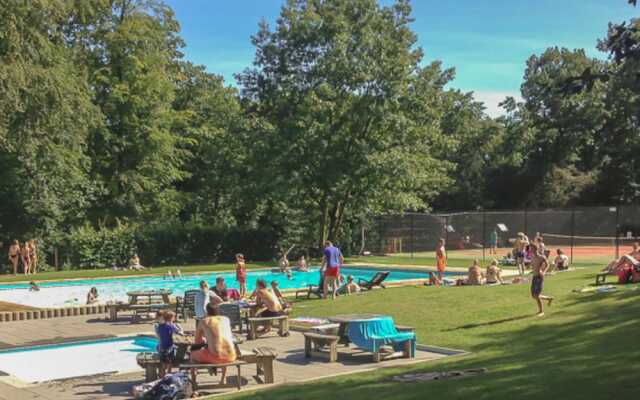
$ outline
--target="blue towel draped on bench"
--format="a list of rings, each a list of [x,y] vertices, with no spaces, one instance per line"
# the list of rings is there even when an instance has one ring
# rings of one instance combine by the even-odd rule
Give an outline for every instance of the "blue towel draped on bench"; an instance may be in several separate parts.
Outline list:
[[[379,348],[384,345],[392,345],[395,351],[402,351],[404,342],[410,340],[412,344],[411,349],[411,357],[415,357],[416,345],[416,337],[414,332],[398,332],[391,317],[381,317],[371,319],[350,321],[348,324],[348,334],[350,341],[360,348],[372,352],[378,352]]]

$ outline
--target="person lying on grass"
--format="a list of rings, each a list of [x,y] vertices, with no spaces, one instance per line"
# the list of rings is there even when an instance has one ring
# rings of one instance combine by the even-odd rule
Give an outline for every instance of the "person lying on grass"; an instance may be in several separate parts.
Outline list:
[[[353,293],[357,293],[361,290],[358,284],[354,282],[354,279],[352,275],[348,275],[346,282],[338,289],[337,293],[341,295],[348,295]]]
[[[610,262],[602,271],[611,274],[617,274],[619,270],[623,269],[629,266],[640,266],[640,243],[636,242],[633,245],[632,251],[622,256],[617,259]]]

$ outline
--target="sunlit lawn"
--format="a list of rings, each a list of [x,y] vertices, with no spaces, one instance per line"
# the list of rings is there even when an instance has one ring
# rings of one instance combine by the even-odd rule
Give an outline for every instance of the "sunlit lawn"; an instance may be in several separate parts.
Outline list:
[[[422,399],[427,398],[450,399],[513,399],[525,398],[546,399],[636,399],[640,393],[638,378],[640,371],[640,291],[635,286],[623,287],[616,293],[602,294],[573,294],[572,289],[591,284],[599,264],[549,277],[545,284],[545,292],[557,298],[543,318],[534,317],[536,310],[527,285],[517,285],[494,287],[449,287],[445,288],[415,287],[393,288],[357,296],[341,297],[336,300],[312,300],[296,303],[295,314],[299,316],[327,316],[340,313],[371,312],[392,315],[399,324],[415,326],[420,343],[468,350],[470,355],[398,369],[387,369],[330,379],[302,385],[282,387],[233,397],[251,399],[290,399],[323,400],[337,396],[349,399]],[[457,380],[410,384],[391,383],[388,378],[401,372],[457,370],[485,366],[489,371],[487,375]],[[396,256],[389,261],[398,262]]]

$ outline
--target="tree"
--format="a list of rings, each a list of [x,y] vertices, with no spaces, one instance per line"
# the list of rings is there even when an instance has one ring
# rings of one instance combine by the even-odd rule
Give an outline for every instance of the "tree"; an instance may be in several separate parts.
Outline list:
[[[187,176],[183,164],[187,155],[182,133],[174,129],[178,114],[172,107],[176,88],[175,78],[178,71],[179,48],[183,43],[177,35],[179,27],[170,8],[160,2],[137,0],[119,0],[105,3],[108,12],[96,12],[95,27],[84,34],[79,30],[77,42],[89,41],[90,46],[84,46],[80,56],[91,72],[90,81],[94,95],[94,101],[104,115],[103,124],[92,132],[89,154],[93,162],[92,172],[94,179],[102,185],[103,190],[92,212],[96,220],[111,223],[118,219],[142,220],[151,217],[172,218],[179,208],[175,184]]]
[[[306,207],[317,221],[319,245],[325,238],[336,239],[348,215],[426,207],[424,200],[434,196],[438,184],[446,179],[446,166],[429,153],[437,137],[437,116],[419,114],[430,99],[422,96],[429,75],[419,66],[423,52],[415,46],[416,38],[409,25],[411,21],[409,1],[399,1],[388,7],[380,7],[375,0],[290,0],[283,8],[275,30],[271,31],[266,23],[261,23],[258,33],[252,38],[256,51],[254,66],[238,76],[244,98],[250,102],[254,113],[274,126],[276,130],[266,138],[272,176],[271,184],[280,191],[285,187],[295,208]]]
[[[89,131],[100,123],[98,109],[91,103],[91,92],[86,80],[87,71],[73,62],[73,53],[65,44],[63,27],[72,12],[70,2],[42,0],[31,2],[2,2],[0,6],[0,147],[0,195],[2,199],[0,218],[3,222],[3,231],[22,236],[31,235],[51,236],[60,233],[67,225],[82,220],[84,213],[94,194],[94,187],[88,176],[90,161],[86,153]]]

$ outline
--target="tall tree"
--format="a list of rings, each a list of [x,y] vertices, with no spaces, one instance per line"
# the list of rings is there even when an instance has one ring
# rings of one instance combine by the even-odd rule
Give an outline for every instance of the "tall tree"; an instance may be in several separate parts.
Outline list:
[[[390,7],[382,7],[374,0],[289,0],[283,8],[274,32],[263,22],[253,40],[256,50],[254,67],[239,75],[243,96],[252,103],[256,114],[270,122],[276,129],[268,139],[268,152],[273,173],[272,185],[280,190],[290,188],[296,202],[312,211],[318,227],[317,242],[337,237],[347,215],[387,210],[403,210],[425,206],[423,199],[433,195],[438,184],[445,179],[445,165],[432,157],[429,151],[437,133],[437,117],[421,124],[416,121],[429,117],[415,114],[426,100],[420,94],[425,75],[420,67],[423,52],[415,46],[417,36],[410,30],[411,10],[408,1],[398,1]]]
[[[83,218],[85,210],[93,196],[93,186],[88,178],[90,161],[85,152],[90,130],[99,124],[99,112],[92,104],[90,88],[87,84],[87,71],[73,62],[74,53],[65,45],[65,33],[62,29],[73,13],[70,2],[55,0],[39,0],[31,2],[0,1],[0,172],[0,218],[3,232],[11,232],[15,235],[53,235],[64,229],[66,224],[76,223]]]
[[[174,129],[178,115],[172,107],[175,95],[181,40],[177,34],[179,27],[172,10],[161,2],[140,0],[114,0],[107,3],[109,14],[96,12],[95,27],[87,32],[91,45],[85,48],[82,57],[87,60],[91,72],[90,81],[94,91],[94,100],[104,115],[103,125],[93,131],[89,153],[93,161],[93,176],[104,188],[93,212],[96,219],[112,223],[116,218],[138,220],[151,216],[172,217],[179,208],[175,184],[186,177],[183,165],[186,154],[182,134]]]

